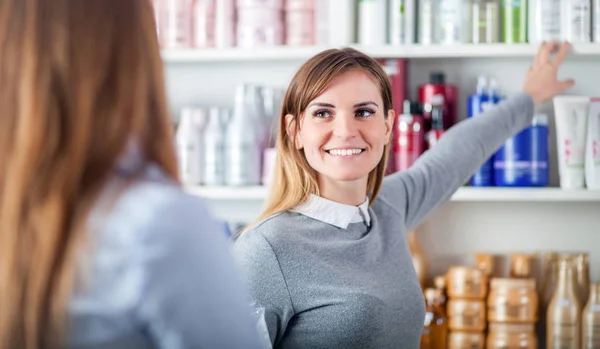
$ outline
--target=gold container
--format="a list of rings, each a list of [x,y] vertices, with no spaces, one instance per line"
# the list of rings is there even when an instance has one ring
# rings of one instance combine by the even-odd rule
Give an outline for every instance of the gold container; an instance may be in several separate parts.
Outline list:
[[[495,267],[494,260],[494,255],[487,253],[477,252],[479,253],[475,253],[475,259],[477,268],[481,270],[489,277],[492,275]]]
[[[582,349],[593,349],[600,348],[600,283],[595,283],[590,285],[590,294],[588,302],[583,311],[582,320]]]
[[[486,327],[485,306],[484,301],[478,300],[449,299],[447,306],[448,327],[451,331],[484,331]]]
[[[510,270],[510,278],[531,278],[532,274],[531,264],[533,255],[520,253],[516,253],[511,255]]]
[[[484,299],[487,293],[487,283],[488,279],[485,272],[483,270],[473,267],[460,266],[450,267],[447,275],[448,287],[447,293],[450,298],[469,299],[476,299],[480,300]]]
[[[538,318],[538,312],[539,300],[536,288],[536,283],[534,279],[521,279],[495,278],[491,280],[490,292],[487,301],[487,316],[489,322],[536,322]]]
[[[578,299],[576,288],[577,282],[572,258],[565,257],[560,259],[559,264],[559,274],[555,292],[546,312],[546,346],[549,348],[574,349],[581,349],[581,329],[582,307]]]
[[[518,324],[496,323],[490,323],[488,332],[486,349],[537,349],[538,347],[537,338],[535,332],[535,326],[533,323],[529,324]]]
[[[482,332],[469,332],[453,331],[449,333],[448,342],[448,349],[485,349],[485,334]]]

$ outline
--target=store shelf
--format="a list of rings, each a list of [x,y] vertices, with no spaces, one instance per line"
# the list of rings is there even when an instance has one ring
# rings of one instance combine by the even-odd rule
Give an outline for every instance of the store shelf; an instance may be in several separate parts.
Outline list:
[[[532,56],[538,51],[538,45],[526,44],[459,44],[455,45],[414,45],[392,46],[388,45],[368,47],[352,46],[376,58],[471,58],[494,57],[527,57]],[[198,49],[164,50],[162,54],[164,61],[168,63],[194,63],[262,61],[306,60],[327,47],[291,47],[281,46],[279,47],[272,47],[245,49],[241,48],[213,49]],[[593,56],[600,56],[600,43],[589,43],[587,44],[574,44],[572,49],[574,55]]]
[[[600,191],[582,190],[563,190],[559,188],[484,188],[462,187],[451,197],[451,201],[458,202],[600,202]],[[263,187],[189,187],[185,189],[190,193],[199,196],[209,200],[228,201],[263,201],[267,194],[267,188]]]

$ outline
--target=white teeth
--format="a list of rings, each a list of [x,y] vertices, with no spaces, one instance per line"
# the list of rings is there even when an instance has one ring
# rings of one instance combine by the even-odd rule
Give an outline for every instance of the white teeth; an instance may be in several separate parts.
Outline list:
[[[331,155],[338,156],[347,156],[354,155],[362,153],[363,150],[361,149],[332,149],[328,151]]]

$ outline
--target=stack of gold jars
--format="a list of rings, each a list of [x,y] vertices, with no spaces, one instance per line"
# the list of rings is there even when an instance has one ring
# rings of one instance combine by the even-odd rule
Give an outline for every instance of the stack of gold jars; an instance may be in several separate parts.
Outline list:
[[[511,259],[511,269],[510,278],[492,278],[490,282],[490,292],[487,299],[487,317],[489,324],[487,343],[487,349],[536,349],[538,345],[535,326],[538,319],[538,313],[539,301],[535,279],[531,278],[528,256],[524,255],[514,255]]]
[[[467,348],[474,349],[483,349],[485,345],[486,313],[485,299],[488,287],[488,278],[485,272],[479,268],[463,266],[456,266],[450,268],[447,274],[447,292],[448,296],[447,311],[449,333],[448,344],[449,349]]]

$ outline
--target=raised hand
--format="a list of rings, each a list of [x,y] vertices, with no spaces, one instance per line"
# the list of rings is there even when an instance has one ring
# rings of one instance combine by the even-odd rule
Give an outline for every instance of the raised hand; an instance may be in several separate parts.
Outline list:
[[[523,87],[523,91],[531,95],[535,104],[541,103],[554,97],[574,85],[574,80],[570,79],[562,81],[558,80],[557,75],[559,68],[564,61],[570,49],[571,45],[565,41],[559,48],[558,42],[549,42],[541,45],[532,65],[527,74],[525,80]],[[552,60],[551,56],[555,51],[556,53]]]

